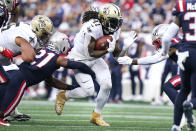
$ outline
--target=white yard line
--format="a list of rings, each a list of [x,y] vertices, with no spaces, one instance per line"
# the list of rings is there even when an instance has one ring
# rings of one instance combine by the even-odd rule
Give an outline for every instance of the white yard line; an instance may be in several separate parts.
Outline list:
[[[146,119],[163,119],[170,120],[173,118],[170,116],[158,116],[157,114],[157,116],[141,115],[142,116],[134,115],[103,115],[104,118],[131,118]],[[55,115],[57,114],[31,114],[34,116],[41,116],[52,117],[56,117],[54,116],[58,117],[62,117],[60,118],[65,117],[86,117],[90,118],[91,116],[91,114],[63,114],[60,116]]]
[[[134,129],[132,128],[137,129],[146,129],[157,130],[155,129],[160,130],[164,130],[168,129],[167,130],[171,128],[163,128],[159,127],[161,128],[153,127],[137,127],[133,126],[129,127],[126,127],[122,126],[124,127],[118,126],[119,127],[112,126],[110,127],[101,127],[100,130],[103,129],[107,129],[105,130],[109,129],[107,130],[112,129]],[[58,127],[58,129],[60,128],[64,128],[64,131],[66,127],[69,128],[67,127],[74,128],[81,128],[79,129],[83,128],[87,128],[85,129],[90,128],[94,128],[97,126],[89,126],[85,125],[83,126],[79,126],[75,125],[73,126],[69,125],[71,126],[61,125],[56,126],[52,125],[42,125],[36,124],[38,125],[33,125],[35,127],[43,127],[47,128],[56,127],[54,128]],[[23,127],[28,127],[33,126],[31,125],[19,124],[21,125],[12,125],[18,127],[25,126]]]
[[[140,111],[135,112],[137,111],[129,111],[125,112],[115,111],[116,112],[110,111],[103,111],[104,114],[116,114],[120,115],[118,114],[127,115],[134,114],[134,115],[138,114],[136,115],[149,115],[147,114],[154,115],[159,115],[163,116],[168,115],[168,116],[172,114],[171,113],[163,112],[164,113],[156,112],[149,112],[151,113],[147,112],[145,113],[141,111],[139,112]],[[55,112],[54,108],[53,110],[46,110],[48,111],[42,110],[36,110],[38,109],[28,110],[23,108],[23,110],[27,112],[27,113],[31,113],[44,114],[51,113],[55,113]],[[69,114],[69,112],[73,113],[75,112],[77,114],[89,114],[89,111],[82,111],[70,110],[66,110],[65,108],[64,113]]]
[[[160,123],[160,121],[155,120],[157,121],[147,121],[133,120],[107,120],[107,122],[109,122],[116,123],[114,122],[119,123],[137,123],[135,122],[140,123]],[[58,122],[89,122],[89,120],[85,119],[87,120],[80,120],[82,119],[78,120],[66,120],[52,119],[51,120],[47,119],[48,120],[44,119],[32,119],[32,121],[40,121],[51,122],[55,122],[53,121]],[[161,123],[170,124],[171,122],[166,121],[162,121]]]
[[[133,108],[154,109],[173,109],[173,106],[164,106],[156,105],[158,106],[152,105],[145,105],[129,104],[113,104],[109,103],[104,107],[109,107],[124,108]],[[20,102],[22,103],[21,104],[25,106],[26,105],[28,105],[29,107],[29,105],[37,107],[36,106],[36,105],[39,106],[47,106],[45,105],[52,106],[50,105],[54,106],[54,102],[46,101],[36,101],[28,100],[24,100]],[[94,107],[95,105],[95,103],[85,102],[79,102],[69,101],[71,102],[66,102],[66,103],[65,107],[66,105],[69,106],[88,107]]]

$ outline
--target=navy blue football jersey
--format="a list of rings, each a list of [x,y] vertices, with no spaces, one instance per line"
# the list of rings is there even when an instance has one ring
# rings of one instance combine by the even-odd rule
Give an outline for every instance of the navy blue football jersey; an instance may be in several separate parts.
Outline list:
[[[177,36],[171,39],[171,43],[170,48],[173,47],[179,49],[181,46],[182,48],[182,39],[179,37]],[[178,58],[176,54],[174,54],[169,57],[169,58],[173,60],[173,61],[177,63],[177,58]]]
[[[4,6],[0,5],[0,28],[4,26],[8,23],[8,17],[9,19],[8,11]]]
[[[182,38],[181,38],[177,36],[171,39],[171,43],[170,47],[173,47],[179,49],[181,46],[182,42]]]
[[[24,75],[27,82],[27,86],[30,86],[38,83],[44,80],[48,77],[52,75],[55,70],[59,68],[59,66],[57,66],[56,62],[59,55],[58,53],[53,50],[46,48],[41,50],[37,53],[37,54],[34,61],[30,63],[23,62],[21,65],[19,65],[20,70]]]
[[[196,0],[179,0],[181,1],[177,1],[177,3],[174,8],[172,13],[173,15],[178,17],[180,21],[181,26],[183,31],[183,43],[188,44],[196,44],[196,27],[195,29],[196,23]]]

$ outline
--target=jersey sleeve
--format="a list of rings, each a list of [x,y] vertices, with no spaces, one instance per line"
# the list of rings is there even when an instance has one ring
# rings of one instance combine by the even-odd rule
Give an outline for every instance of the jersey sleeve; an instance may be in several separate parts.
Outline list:
[[[102,31],[103,33],[102,28],[102,27],[99,21],[90,21],[87,23],[86,30],[86,34],[91,36],[96,40],[102,36],[103,35]]]
[[[180,16],[178,15],[180,14],[185,11],[186,11],[186,4],[185,0],[179,0],[181,1],[177,1],[177,2],[173,9],[172,14],[172,15],[176,16]]]
[[[177,37],[175,37],[171,39],[171,43],[170,47],[178,48],[179,45],[181,41],[181,38]]]

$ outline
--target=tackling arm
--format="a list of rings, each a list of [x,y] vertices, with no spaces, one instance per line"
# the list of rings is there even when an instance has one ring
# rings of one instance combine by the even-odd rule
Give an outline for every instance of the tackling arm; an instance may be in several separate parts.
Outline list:
[[[177,49],[173,47],[169,49],[168,55],[162,55],[162,53],[160,52],[152,56],[145,57],[136,59],[131,59],[131,58],[127,56],[121,57],[118,59],[119,64],[125,64],[140,65],[148,65],[157,63],[162,61],[174,55],[175,54]]]
[[[70,90],[74,87],[71,85],[65,84],[65,83],[51,76],[49,78],[44,81],[47,82],[49,85],[58,89],[65,90]]]
[[[94,71],[93,71],[85,64],[80,62],[72,61],[68,60],[61,56],[60,55],[57,59],[56,64],[57,62],[57,65],[67,68],[72,69],[77,69],[84,73],[91,75],[92,78],[95,79],[95,75]]]
[[[33,48],[26,40],[21,37],[16,37],[15,41],[16,45],[18,45],[21,49],[21,53],[22,59],[26,62],[32,62],[34,60],[35,56],[35,52]]]

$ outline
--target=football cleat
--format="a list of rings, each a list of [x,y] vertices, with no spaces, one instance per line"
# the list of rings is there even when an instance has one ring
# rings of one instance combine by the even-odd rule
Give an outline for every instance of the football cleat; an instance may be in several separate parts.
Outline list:
[[[23,114],[19,112],[18,111],[16,108],[15,110],[11,112],[9,116],[6,117],[2,120],[7,121],[27,121],[31,119],[31,117],[29,115]]]
[[[181,131],[181,128],[179,126],[173,125],[171,131]]]
[[[65,92],[67,91],[60,91],[57,95],[55,106],[55,110],[57,114],[57,115],[61,115],[62,113],[62,111],[64,107],[65,102],[68,100],[65,95]]]
[[[101,115],[93,111],[90,121],[92,123],[97,125],[98,126],[103,126],[108,127],[111,126],[107,123],[102,119],[101,120]]]
[[[11,125],[10,124],[0,118],[0,126],[6,127]]]
[[[183,105],[183,109],[185,116],[187,120],[187,129],[190,131],[194,131],[195,127],[195,125],[194,118],[195,120],[193,113],[192,109],[193,111],[193,106],[191,102],[189,101],[184,101]]]

